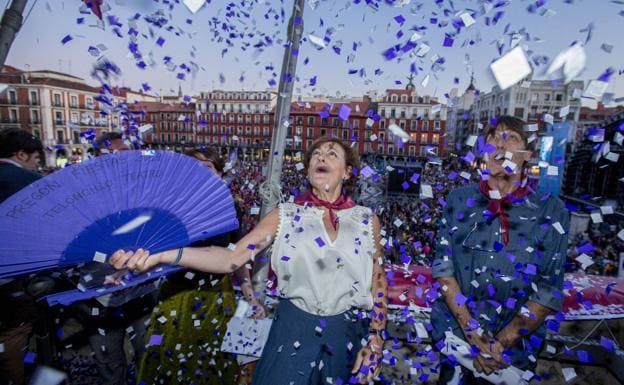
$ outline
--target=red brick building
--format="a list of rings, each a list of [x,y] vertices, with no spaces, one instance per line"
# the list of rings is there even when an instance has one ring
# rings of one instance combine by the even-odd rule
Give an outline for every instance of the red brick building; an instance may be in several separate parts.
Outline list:
[[[80,134],[90,129],[98,135],[103,131],[110,129],[109,119],[99,113],[100,107],[96,99],[99,94],[99,89],[86,84],[83,79],[74,76],[53,71],[25,71],[9,66],[4,66],[0,75],[0,83],[7,86],[0,94],[0,129],[18,127],[28,131],[40,138],[45,146],[55,150],[47,152],[46,159],[48,165],[55,165],[57,157],[65,158],[72,155],[82,158],[90,144],[81,138]]]

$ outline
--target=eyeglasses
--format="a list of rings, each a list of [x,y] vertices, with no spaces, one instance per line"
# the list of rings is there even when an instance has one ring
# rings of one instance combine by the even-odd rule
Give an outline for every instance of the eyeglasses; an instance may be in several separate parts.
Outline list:
[[[334,159],[341,159],[342,157],[336,150],[332,149],[330,149],[325,152],[317,149],[312,152],[311,157],[312,159],[316,158],[317,159],[321,157],[325,158]]]
[[[491,227],[485,222],[475,222],[472,228],[466,236],[461,245],[472,250],[476,250],[486,252],[498,252],[491,247],[494,245],[488,245],[483,242],[479,242],[475,233],[478,229],[483,232],[486,226]],[[499,228],[498,235],[498,243],[503,244],[502,236],[502,232]],[[486,233],[490,233],[491,230],[486,230]]]

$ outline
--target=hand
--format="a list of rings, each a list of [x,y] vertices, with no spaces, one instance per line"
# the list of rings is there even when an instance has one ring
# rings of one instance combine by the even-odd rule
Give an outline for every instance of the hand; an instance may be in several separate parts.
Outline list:
[[[365,384],[371,381],[375,378],[377,378],[381,370],[381,364],[383,345],[383,339],[376,335],[372,335],[369,340],[368,344],[360,349],[355,362],[352,374],[356,374],[361,384]]]
[[[253,319],[257,320],[266,318],[266,311],[264,307],[260,303],[256,297],[253,297],[249,303],[252,307],[253,313],[251,317]]]
[[[488,362],[488,366],[494,365],[495,369],[508,367],[509,365],[503,358],[503,354],[504,348],[498,340],[489,338],[485,334],[480,336],[473,331],[468,339],[468,342],[476,346],[480,352],[479,356],[483,358],[483,361],[479,364]]]
[[[104,285],[112,284],[117,285],[122,285],[124,284],[123,279],[124,275],[128,272],[127,269],[122,269],[124,270],[119,270],[114,273],[110,275],[105,276]]]
[[[109,264],[119,270],[126,269],[137,272],[144,272],[161,263],[161,258],[164,253],[161,253],[150,256],[149,250],[138,249],[136,252],[119,250],[114,253],[109,260]]]

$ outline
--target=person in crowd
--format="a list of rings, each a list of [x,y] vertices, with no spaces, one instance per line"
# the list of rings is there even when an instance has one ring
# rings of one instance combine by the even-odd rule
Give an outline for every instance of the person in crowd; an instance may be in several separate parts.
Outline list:
[[[124,342],[127,336],[133,346],[134,356],[132,361],[134,369],[145,349],[146,324],[158,297],[159,281],[152,281],[142,285],[138,285],[93,299],[72,304],[86,330],[100,378],[104,385],[119,385],[126,384],[128,380],[128,361],[124,347]],[[97,262],[90,262],[80,269],[80,284],[88,288],[101,286],[115,276],[116,271],[108,265]],[[124,142],[122,133],[116,132],[109,132],[99,137],[95,143],[98,157],[122,151],[130,150],[129,146]]]
[[[227,323],[232,316],[236,306],[233,289],[228,275],[213,274],[197,272],[189,274],[186,270],[169,276],[160,289],[160,300],[156,311],[151,316],[149,334],[163,336],[162,344],[147,346],[147,352],[143,355],[137,379],[147,385],[164,383],[171,384],[236,384],[239,370],[236,360],[230,353],[221,352],[220,347],[226,331]],[[216,150],[210,146],[186,150],[185,154],[198,160],[221,178],[224,173],[224,161]],[[246,266],[242,266],[234,272],[245,298],[254,309],[254,318],[260,319],[265,317],[264,309],[259,303],[251,285],[250,271]],[[192,247],[225,246],[236,242],[241,238],[239,230],[228,233],[195,243]],[[200,320],[202,326],[196,325],[195,320]],[[180,354],[187,359],[180,360]]]
[[[434,303],[431,314],[432,336],[435,341],[443,339],[447,329],[477,348],[479,353],[474,360],[475,373],[462,369],[463,384],[487,384],[478,374],[488,374],[511,365],[523,370],[535,368],[538,355],[546,334],[545,318],[561,309],[563,300],[562,286],[568,236],[569,215],[559,198],[534,192],[524,170],[532,156],[534,140],[525,129],[525,123],[516,117],[502,116],[485,133],[487,170],[483,172],[481,183],[455,189],[448,195],[444,209],[442,225],[437,237],[433,274],[441,287],[440,296]],[[440,384],[446,384],[455,373],[449,362],[443,362],[440,369]]]
[[[24,278],[15,279],[0,279],[0,334],[0,345],[4,346],[0,354],[0,384],[4,381],[16,385],[22,385],[25,379],[24,365],[23,361],[28,339],[33,327],[33,321],[37,314],[34,300],[28,293],[26,287],[28,283]],[[41,178],[39,174],[35,172],[39,164],[43,150],[42,142],[30,133],[21,129],[10,128],[0,131],[0,203],[23,188]]]
[[[147,270],[161,263],[178,264],[198,270],[212,272],[233,272],[262,250],[272,244],[271,265],[278,278],[277,287],[281,297],[266,345],[253,378],[255,385],[300,383],[305,384],[326,384],[329,378],[334,382],[367,382],[379,374],[387,310],[387,287],[381,257],[379,220],[370,209],[355,204],[345,192],[355,181],[354,175],[359,167],[359,157],[353,149],[338,139],[323,137],[312,144],[306,153],[304,163],[310,188],[307,192],[297,197],[294,203],[284,203],[264,217],[254,229],[237,242],[234,249],[211,247],[206,249],[183,248],[153,255],[141,248],[135,252],[119,250],[110,259],[110,263],[118,269]]]

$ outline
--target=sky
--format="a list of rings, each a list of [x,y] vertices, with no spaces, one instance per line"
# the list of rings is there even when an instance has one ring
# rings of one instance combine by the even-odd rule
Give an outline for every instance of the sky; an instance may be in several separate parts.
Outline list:
[[[585,68],[578,78],[585,80],[597,79],[608,67],[614,70],[607,91],[624,97],[624,80],[619,72],[624,66],[624,47],[619,38],[624,22],[624,1],[594,0],[471,0],[395,0],[378,0],[378,11],[365,0],[306,0],[303,19],[304,37],[299,51],[295,95],[360,96],[371,89],[381,93],[390,88],[405,88],[408,74],[413,73],[417,94],[437,96],[443,101],[452,88],[466,89],[473,71],[476,87],[483,92],[489,91],[496,82],[488,65],[510,49],[512,33],[521,36],[520,44],[531,59],[534,79],[545,79],[548,63],[574,42],[582,43],[588,59]],[[109,81],[111,85],[148,89],[153,94],[175,94],[180,86],[186,96],[214,89],[239,90],[263,90],[274,85],[280,72],[288,18],[292,10],[292,0],[274,1],[211,0],[194,14],[179,0],[108,0],[109,9],[104,15],[104,26],[97,26],[97,17],[90,13],[80,13],[80,0],[30,0],[25,15],[30,12],[9,53],[6,63],[19,68],[35,70],[46,69],[70,73],[94,85],[99,84],[90,74],[95,61],[103,55],[121,69],[121,75]],[[404,46],[416,32],[422,37],[416,42],[430,46],[430,51],[421,58],[414,54],[421,46],[388,61],[383,52],[396,45]],[[474,17],[475,24],[455,28],[452,22],[467,12]],[[314,37],[322,39],[329,33],[331,40],[323,49],[313,43]],[[135,41],[137,49],[130,49],[132,29],[137,31]],[[453,37],[452,46],[444,46],[445,37]],[[177,77],[186,68],[195,68],[186,73],[183,80]],[[136,65],[141,62],[146,63],[145,69]]]

